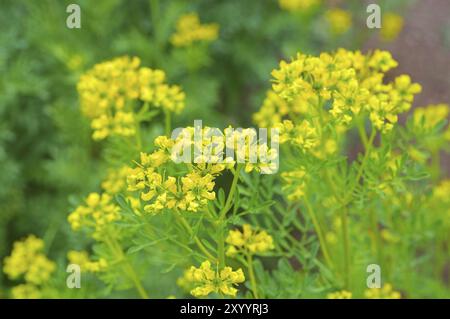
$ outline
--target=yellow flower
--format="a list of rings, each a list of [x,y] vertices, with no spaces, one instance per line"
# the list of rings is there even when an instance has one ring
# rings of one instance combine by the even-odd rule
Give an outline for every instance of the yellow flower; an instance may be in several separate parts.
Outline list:
[[[118,169],[109,169],[108,174],[106,178],[101,185],[103,190],[109,194],[114,195],[125,191],[126,187],[126,179],[131,169],[127,166],[124,166]]]
[[[274,126],[274,124],[281,122],[283,118],[288,114],[290,108],[285,100],[271,90],[266,93],[266,97],[261,108],[258,112],[253,115],[253,121],[260,127],[264,127],[266,128]]]
[[[248,161],[245,166],[245,172],[249,173],[254,170],[263,174],[272,174],[277,172],[279,163],[278,162],[278,151],[274,148],[270,148],[265,144],[258,144],[256,148],[257,161],[254,164],[252,161]]]
[[[139,87],[138,68],[140,64],[140,60],[136,57],[132,58],[126,57],[121,57],[95,65],[92,69],[82,75],[78,84],[78,91],[80,96],[82,113],[89,118],[96,118],[101,115],[107,114],[108,111],[123,110],[127,101],[139,98]]]
[[[102,235],[100,234],[112,223],[121,219],[118,206],[113,203],[112,197],[108,194],[90,193],[85,201],[85,205],[80,205],[68,216],[68,220],[72,227],[72,229],[76,231],[83,227],[86,227],[94,230],[93,235],[94,239]]]
[[[362,88],[356,79],[352,79],[340,87],[339,91],[334,92],[333,97],[334,99],[332,107],[330,111],[331,115],[337,120],[337,122],[345,125],[349,124],[355,115],[358,115],[365,106],[368,100],[370,94],[368,90],[364,88]]]
[[[179,209],[195,212],[204,208],[207,204],[207,202],[215,199],[215,194],[213,190],[215,184],[213,176],[208,174],[204,176],[200,176],[199,174],[194,172],[195,173],[188,173],[185,177],[181,177],[183,198],[178,205]]]
[[[303,151],[309,150],[317,146],[320,142],[316,129],[312,126],[310,122],[306,120],[302,121],[299,125],[294,126],[294,124],[290,120],[286,120],[281,123],[277,124],[275,127],[279,129],[279,133],[280,135],[279,140],[280,144],[288,142],[298,147]]]
[[[290,62],[281,61],[278,69],[272,71],[273,80],[272,91],[286,101],[286,110],[279,110],[270,104],[263,107],[260,112],[255,114],[255,120],[270,123],[266,118],[272,114],[275,122],[283,120],[281,130],[286,123],[286,118],[293,122],[293,126],[303,125],[305,129],[313,134],[315,130],[320,130],[328,124],[333,124],[340,131],[351,125],[354,118],[368,115],[374,127],[385,133],[391,130],[398,120],[398,114],[409,110],[415,95],[421,91],[420,84],[412,83],[409,76],[403,75],[397,77],[393,83],[385,83],[383,74],[398,65],[389,52],[377,50],[367,55],[363,55],[358,51],[353,52],[342,49],[330,54],[324,52],[318,57],[299,54]],[[297,134],[290,126],[285,128],[287,132],[292,131],[292,136]],[[309,118],[319,117],[320,121],[312,122]],[[287,139],[281,136],[279,141],[282,143]],[[300,133],[300,145],[302,137]]]
[[[401,31],[402,31],[404,23],[404,21],[403,17],[397,14],[390,12],[388,12],[383,15],[382,20],[382,27],[380,32],[381,38],[385,41],[392,41],[396,39]]]
[[[434,187],[433,192],[433,197],[434,201],[438,201],[444,203],[450,204],[450,195],[449,197],[450,191],[450,179],[446,179],[446,180],[441,181],[438,185]]]
[[[91,272],[97,272],[102,271],[107,268],[107,263],[105,259],[101,258],[97,261],[93,261],[89,259],[89,254],[85,251],[78,251],[72,250],[68,252],[67,257],[70,263],[79,265],[82,271]]]
[[[327,296],[328,299],[352,299],[352,293],[348,291],[344,290],[340,291],[338,291],[331,293],[330,292]]]
[[[102,140],[109,136],[122,136],[126,137],[135,135],[138,123],[145,120],[146,109],[151,106],[172,112],[179,113],[184,107],[185,94],[180,87],[175,85],[171,86],[165,83],[165,73],[161,70],[154,70],[144,67],[140,68],[140,60],[136,57],[132,58],[125,56],[98,64],[81,76],[77,87],[80,97],[82,113],[91,120],[91,126],[94,131],[92,136],[96,140]],[[139,107],[141,112],[137,112]]]
[[[296,201],[300,199],[305,195],[306,189],[306,184],[307,178],[306,171],[304,167],[300,167],[295,170],[281,173],[281,176],[285,184],[282,189],[287,193],[288,200],[292,201]]]
[[[320,4],[322,0],[278,0],[279,5],[281,9],[294,12],[295,11],[306,11]]]
[[[333,154],[337,151],[338,147],[336,140],[332,139],[327,139],[325,143],[325,152],[330,155]]]
[[[429,105],[426,107],[418,107],[414,109],[413,120],[414,127],[415,131],[418,131],[426,133],[430,132],[435,126],[443,121],[447,120],[448,116],[450,112],[450,107],[446,104],[439,104],[435,105]]]
[[[366,298],[371,299],[401,299],[401,294],[398,292],[393,290],[393,288],[391,284],[387,283],[380,288],[374,288],[366,289],[365,293],[364,293]]]
[[[427,160],[429,156],[428,154],[420,150],[412,145],[408,146],[407,152],[411,159],[417,162],[422,164],[426,163]]]
[[[40,299],[42,296],[41,292],[38,287],[37,287],[32,284],[27,284],[29,283],[25,284],[21,284],[16,286],[11,289],[11,295],[13,299]]]
[[[246,253],[254,254],[258,254],[266,252],[270,250],[274,249],[273,238],[265,231],[257,231],[253,229],[249,224],[244,224],[242,231],[236,230],[230,230],[226,241],[230,246],[227,252],[227,255],[234,255],[239,252]]]
[[[375,51],[371,57],[369,58],[368,63],[369,67],[377,71],[380,70],[383,72],[386,72],[393,68],[395,68],[398,66],[398,62],[394,60],[391,54],[387,51],[375,50]]]
[[[173,45],[179,47],[184,47],[192,45],[195,42],[203,41],[204,42],[210,42],[215,40],[218,36],[219,27],[217,23],[205,24],[201,24],[198,15],[195,13],[189,13],[181,16],[177,22],[176,28],[176,32],[172,35],[170,40]]]
[[[213,292],[232,296],[236,296],[238,290],[234,286],[245,281],[245,277],[241,268],[234,272],[231,267],[225,267],[219,271],[218,269],[212,270],[210,261],[204,261],[199,268],[192,266],[185,275],[184,279],[191,283],[195,288],[192,289],[190,293],[196,297],[203,297],[208,295]]]
[[[139,191],[141,199],[145,202],[144,211],[152,213],[156,213],[160,212],[164,209],[179,209],[185,211],[197,212],[206,206],[207,202],[215,199],[214,186],[214,177],[222,172],[228,166],[224,164],[205,163],[198,158],[199,162],[191,166],[191,171],[185,175],[180,177],[167,176],[166,174],[162,175],[155,170],[166,162],[170,157],[171,148],[175,142],[164,137],[159,137],[155,140],[155,144],[161,148],[149,155],[141,152],[141,163],[134,169],[130,170],[127,178],[128,188],[129,191]]]
[[[44,243],[42,239],[37,238],[32,234],[25,239],[14,243],[13,249],[11,255],[5,258],[3,272],[11,279],[16,279],[23,275],[26,282],[36,285],[40,285],[46,282],[50,279],[51,274],[55,271],[56,267],[55,263],[48,259],[42,252],[44,248]]]
[[[331,32],[336,35],[339,35],[347,32],[350,28],[352,24],[352,17],[350,12],[348,11],[337,8],[329,10],[325,13],[325,15],[326,19],[330,27]]]
[[[27,272],[25,275],[25,280],[30,283],[38,285],[47,282],[50,278],[51,273],[53,273],[56,267],[54,262],[50,261],[45,255],[41,254],[36,254],[33,259],[32,263],[30,264]]]

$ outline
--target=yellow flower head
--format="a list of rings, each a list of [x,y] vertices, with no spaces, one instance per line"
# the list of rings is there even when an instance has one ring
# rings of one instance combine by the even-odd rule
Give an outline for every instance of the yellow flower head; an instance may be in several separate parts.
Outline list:
[[[91,272],[97,272],[102,271],[107,268],[107,263],[105,259],[102,258],[97,261],[94,261],[90,260],[88,253],[85,251],[78,251],[72,250],[67,253],[67,257],[70,263],[79,265],[82,271]]]
[[[413,120],[414,127],[415,131],[427,133],[434,129],[438,124],[446,120],[447,120],[448,116],[450,112],[450,107],[446,104],[438,104],[436,105],[429,105],[426,107],[418,107],[414,109]]]
[[[403,29],[404,21],[403,17],[397,14],[390,12],[388,12],[383,15],[382,20],[382,27],[380,31],[381,38],[385,41],[392,41],[396,39],[402,30]]]
[[[207,206],[208,201],[211,201],[215,199],[215,194],[213,190],[215,184],[213,175],[209,175],[202,176],[195,172],[193,173],[188,173],[185,177],[181,177],[183,198],[177,206],[183,210],[195,212]]]
[[[446,179],[446,180],[441,181],[438,185],[434,187],[433,192],[433,200],[448,204],[450,204],[450,195],[449,197],[450,191],[450,179]]]
[[[330,29],[333,34],[338,35],[345,33],[349,30],[352,24],[352,17],[350,12],[348,11],[337,8],[329,10],[328,10],[325,15],[327,21],[329,25]]]
[[[281,61],[278,69],[272,71],[273,81],[272,90],[287,102],[287,111],[282,112],[265,107],[261,112],[273,113],[276,120],[289,118],[293,125],[287,126],[283,120],[281,128],[283,133],[288,133],[280,137],[280,143],[287,140],[295,141],[296,133],[294,127],[298,125],[302,126],[302,131],[314,136],[316,130],[320,129],[317,123],[312,123],[307,117],[318,115],[321,119],[323,127],[329,123],[344,129],[352,124],[355,117],[368,116],[374,127],[385,133],[391,130],[398,120],[398,114],[409,110],[416,94],[420,93],[421,89],[420,85],[412,82],[410,77],[406,75],[399,76],[391,83],[384,83],[384,74],[398,65],[389,52],[377,50],[364,56],[360,51],[353,52],[340,49],[332,54],[324,53],[317,57],[300,54],[290,62]],[[305,146],[305,138],[299,131],[297,144]],[[308,109],[306,113],[300,109]],[[259,114],[256,120],[261,120]],[[293,134],[288,138],[289,132]]]
[[[352,299],[352,293],[348,291],[344,290],[340,291],[338,291],[331,293],[330,292],[327,296],[328,299]]]
[[[289,111],[289,107],[287,102],[283,98],[271,91],[266,92],[266,97],[261,108],[258,112],[253,115],[253,121],[260,127],[273,127],[277,123],[281,122],[283,118],[287,115]]]
[[[196,297],[203,297],[208,295],[213,292],[232,296],[236,296],[238,290],[234,286],[245,281],[245,277],[241,268],[234,272],[231,267],[225,267],[219,271],[218,269],[212,270],[210,261],[204,261],[199,268],[193,266],[185,273],[184,279],[194,287],[191,291],[191,294]]]
[[[189,46],[196,42],[202,41],[203,42],[210,42],[215,40],[218,36],[219,27],[217,23],[205,24],[201,24],[198,15],[195,13],[189,13],[181,16],[177,23],[176,27],[176,31],[171,37],[171,43],[175,46],[180,47],[184,47]]]
[[[11,255],[5,258],[3,272],[11,279],[16,279],[23,275],[26,282],[36,285],[42,284],[48,281],[51,275],[56,268],[55,263],[48,259],[42,252],[44,248],[44,244],[43,240],[38,238],[33,235],[31,235],[21,241],[15,242]]]
[[[13,299],[39,299],[43,296],[39,288],[32,284],[26,284],[21,284],[16,286],[11,289],[11,295]]]
[[[288,11],[294,12],[299,11],[307,11],[312,8],[319,5],[321,2],[321,0],[278,0],[279,5],[281,9]]]
[[[124,166],[118,169],[109,169],[108,174],[106,178],[101,185],[103,190],[107,193],[113,195],[123,192],[126,188],[126,179],[131,169],[127,166]]]
[[[280,135],[280,144],[288,142],[300,148],[302,151],[306,151],[312,149],[317,146],[320,142],[318,135],[316,130],[310,122],[305,120],[298,125],[294,125],[290,120],[286,120],[281,123],[277,124],[275,127],[279,129]]]
[[[364,294],[366,298],[371,299],[401,299],[401,294],[393,289],[392,285],[388,283],[386,283],[380,288],[374,288],[366,289],[365,293]]]
[[[288,200],[292,201],[296,201],[300,199],[305,195],[307,184],[307,176],[306,171],[304,167],[300,167],[297,169],[292,171],[282,172],[281,176],[284,182],[283,190],[287,193]]]
[[[94,230],[93,237],[98,237],[105,229],[109,225],[114,222],[121,219],[118,206],[114,204],[111,195],[104,193],[105,194],[91,193],[85,200],[85,204],[79,206],[68,216],[68,220],[71,225],[73,230],[78,230],[84,227]]]
[[[131,170],[127,180],[129,191],[139,191],[141,200],[145,203],[144,210],[149,213],[157,213],[161,212],[165,209],[179,209],[184,211],[196,212],[205,208],[208,202],[215,199],[215,194],[213,190],[215,184],[214,177],[210,172],[217,174],[221,171],[207,166],[216,164],[207,164],[203,163],[193,166],[193,171],[183,176],[178,177],[163,175],[156,171],[155,159],[153,155],[164,156],[164,162],[168,159],[169,155],[163,155],[161,149],[149,155],[141,153],[141,162],[135,169]],[[165,145],[171,145],[172,143],[165,139],[159,138],[158,143],[162,143]]]
[[[94,131],[92,136],[96,140],[101,140],[109,136],[133,136],[136,132],[136,126],[143,118],[137,118],[136,114],[139,107],[143,109],[151,106],[172,112],[179,113],[184,107],[185,95],[179,86],[171,86],[165,83],[165,73],[161,70],[154,70],[144,67],[140,67],[140,58],[124,56],[98,64],[81,76],[77,87],[80,97],[82,113],[91,120],[91,126]]]
[[[274,249],[273,238],[265,231],[257,231],[253,229],[249,224],[244,224],[242,231],[236,230],[230,230],[226,241],[230,246],[227,252],[228,255],[233,255],[239,252],[246,253],[254,254],[258,254],[266,252],[270,250]]]

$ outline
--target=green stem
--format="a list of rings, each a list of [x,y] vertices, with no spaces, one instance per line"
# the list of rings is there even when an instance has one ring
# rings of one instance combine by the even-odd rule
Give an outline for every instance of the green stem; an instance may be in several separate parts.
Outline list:
[[[359,121],[358,125],[358,129],[361,140],[364,146],[364,147],[366,151],[369,146],[369,141],[364,127],[364,123],[363,121]]]
[[[441,166],[440,159],[440,154],[439,150],[432,152],[432,175],[431,173],[432,178],[434,181],[438,181],[439,179]]]
[[[343,239],[344,253],[344,277],[345,285],[346,289],[350,289],[350,280],[351,268],[350,243],[348,227],[348,214],[347,207],[344,207],[341,212],[342,235]]]
[[[224,239],[225,221],[226,214],[232,206],[232,202],[236,190],[239,178],[240,171],[242,168],[242,164],[237,164],[236,171],[235,169],[234,175],[228,196],[223,208],[218,215],[217,221],[218,229],[218,236],[217,240],[218,250],[218,258],[220,267],[225,267],[225,237]]]
[[[197,236],[195,235],[193,230],[189,224],[186,220],[178,211],[174,210],[174,214],[176,218],[179,222],[181,224],[185,227],[189,234],[194,240],[197,246],[209,260],[213,261],[217,260],[216,259],[206,248]]]
[[[170,111],[166,110],[164,110],[165,118],[165,135],[169,137],[170,137],[171,131],[171,116]]]
[[[375,249],[375,254],[377,257],[377,263],[383,266],[382,261],[382,254],[381,239],[380,234],[378,228],[378,224],[377,217],[375,212],[372,208],[370,211],[370,218],[371,228],[373,233],[373,237]]]
[[[159,20],[160,14],[160,5],[159,0],[150,0],[150,7],[151,21],[153,29],[153,38],[156,45],[156,49],[153,53],[153,57],[155,65],[159,65],[161,61],[163,56],[164,44],[161,40],[161,36],[160,19]]]
[[[142,139],[140,129],[140,122],[138,121],[136,121],[135,129],[136,131],[136,146],[138,150],[138,151],[142,151]]]
[[[219,266],[222,270],[223,267],[225,267],[225,247],[224,228],[224,223],[220,221],[219,220],[218,233],[218,237],[217,241],[218,249],[217,255],[218,253]]]
[[[240,172],[243,166],[242,164],[237,164],[236,170],[233,179],[228,196],[225,204],[219,214],[219,219],[222,220],[224,219],[226,214],[229,210],[231,208],[233,197],[234,199],[234,194],[236,190]]]
[[[344,250],[344,263],[345,285],[348,290],[350,285],[351,265],[351,259],[350,242],[348,226],[348,210],[347,206],[350,202],[352,198],[352,194],[358,185],[368,161],[376,134],[376,130],[372,130],[371,135],[367,143],[363,160],[358,170],[356,177],[351,186],[348,194],[345,198],[343,202],[344,204],[341,211],[341,215],[342,231]]]
[[[248,271],[250,278],[251,285],[252,287],[252,291],[255,299],[259,299],[257,284],[256,279],[254,272],[253,262],[252,257],[250,253],[246,253],[247,261],[247,265]]]
[[[322,229],[319,223],[315,213],[308,199],[305,196],[304,201],[305,205],[307,209],[308,214],[312,221],[319,240],[320,246],[326,263],[328,267],[333,268],[333,264],[329,254],[325,239],[323,233]]]
[[[155,39],[159,40],[159,23],[158,19],[159,11],[159,0],[150,0],[150,4],[151,16],[154,34]]]
[[[358,170],[356,178],[351,185],[350,190],[348,193],[348,195],[344,198],[343,202],[343,206],[347,206],[350,202],[352,198],[352,195],[358,184],[362,176],[364,170],[367,164],[371,150],[373,146],[373,142],[375,138],[376,134],[376,130],[373,130],[369,139],[367,148],[362,162]]]
[[[135,287],[142,299],[149,299],[148,295],[141,283],[134,269],[130,263],[116,239],[111,236],[106,236],[105,239],[106,242],[112,251],[120,261],[123,261],[124,270],[127,275],[132,281]]]

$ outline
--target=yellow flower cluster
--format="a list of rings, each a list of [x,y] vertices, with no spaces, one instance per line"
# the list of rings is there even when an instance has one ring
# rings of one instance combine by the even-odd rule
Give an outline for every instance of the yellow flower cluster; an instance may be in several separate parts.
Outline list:
[[[22,241],[15,241],[11,255],[5,258],[3,270],[8,277],[13,280],[23,276],[25,283],[17,285],[11,289],[11,296],[15,299],[37,299],[42,297],[41,287],[49,281],[51,274],[55,271],[56,267],[55,263],[47,258],[43,253],[44,247],[44,241],[32,235],[30,235]]]
[[[254,170],[263,174],[272,174],[278,170],[278,150],[275,148],[270,148],[267,144],[260,141],[259,142],[256,130],[248,128],[239,130],[229,127],[224,130],[225,138],[224,136],[226,148],[234,151],[235,157],[239,163],[245,163],[245,171],[248,173]],[[235,162],[230,158],[225,159],[231,166]]]
[[[352,299],[352,293],[348,291],[344,290],[340,291],[338,291],[331,293],[330,292],[327,296],[328,299]]]
[[[431,210],[436,212],[434,215],[441,218],[443,227],[450,227],[450,195],[449,197],[450,191],[450,179],[445,179],[436,186],[433,189],[431,200],[432,207],[438,207],[437,211],[434,208]],[[438,213],[441,212],[441,214]]]
[[[155,70],[140,66],[140,60],[136,57],[132,58],[125,56],[95,65],[92,69],[82,75],[77,87],[80,96],[82,113],[91,120],[91,126],[94,130],[93,135],[94,140],[101,140],[111,135],[126,136],[133,136],[136,132],[136,127],[142,119],[136,114],[138,106],[143,109],[149,105],[169,111],[179,113],[184,107],[185,95],[179,87],[175,85],[171,86],[165,83],[165,73],[161,70]]]
[[[90,260],[88,253],[85,251],[78,251],[72,250],[68,252],[67,257],[70,263],[79,265],[82,271],[89,272],[99,272],[105,270],[107,266],[107,263],[105,259],[101,258],[97,261],[94,261]]]
[[[352,52],[340,48],[337,52],[331,54],[323,53],[318,57],[299,54],[290,62],[281,61],[279,69],[272,71],[273,83],[272,90],[288,103],[288,115],[291,120],[295,120],[300,114],[297,110],[307,109],[313,114],[321,115],[323,121],[332,121],[336,124],[349,126],[353,119],[363,113],[368,114],[373,126],[384,133],[391,130],[398,119],[398,114],[409,110],[415,95],[421,91],[420,84],[411,83],[410,76],[404,75],[397,77],[393,83],[383,83],[384,73],[398,65],[389,52],[377,50],[364,56],[360,51]],[[263,106],[264,110],[259,111],[264,113],[266,119],[272,111],[267,107]],[[330,109],[325,111],[325,105],[331,105]],[[273,114],[281,118],[285,116]]]
[[[112,197],[108,194],[90,193],[85,201],[85,205],[80,205],[68,216],[68,220],[73,230],[78,230],[83,227],[94,229],[94,233],[93,234],[94,238],[101,234],[109,224],[121,219],[119,212],[119,207],[113,203]]]
[[[253,121],[258,124],[259,127],[273,127],[276,123],[280,123],[284,117],[288,116],[290,110],[290,106],[288,104],[284,99],[274,92],[269,90],[266,94],[266,97],[260,110],[253,115]],[[295,113],[300,113],[301,110],[296,109],[291,111]],[[294,108],[299,106],[296,104],[291,107]]]
[[[392,12],[388,12],[384,14],[383,13],[382,22],[382,27],[380,31],[381,39],[385,41],[392,41],[396,39],[402,30],[403,29],[404,21],[403,17],[399,15]]]
[[[130,170],[129,166],[124,166],[118,169],[109,169],[106,179],[102,182],[101,186],[104,191],[109,194],[113,195],[122,192],[126,189],[126,179]]]
[[[214,186],[214,176],[208,173],[203,175],[195,171],[189,173],[182,177],[178,178],[159,173],[156,170],[159,165],[155,165],[159,161],[160,150],[149,155],[141,152],[141,161],[138,167],[132,170],[130,174],[127,178],[128,186],[128,191],[139,191],[141,199],[145,202],[144,211],[150,213],[158,213],[165,209],[179,209],[185,211],[196,212],[202,209],[206,206],[208,201],[215,199]]]
[[[366,289],[365,293],[364,294],[366,298],[371,299],[401,299],[401,294],[393,289],[392,285],[388,283],[386,283],[380,288],[376,288]]]
[[[302,198],[305,194],[306,190],[306,186],[307,176],[306,171],[304,167],[299,168],[291,171],[284,172],[280,175],[285,183],[282,189],[287,193],[287,199],[291,201],[296,201]]]
[[[319,5],[321,2],[321,0],[278,0],[279,5],[281,9],[294,12],[297,11],[306,11],[310,9],[315,6]]]
[[[180,47],[184,47],[189,46],[198,41],[210,42],[218,38],[218,34],[219,28],[218,24],[214,23],[206,24],[201,24],[198,15],[195,13],[189,13],[181,16],[177,22],[176,28],[176,32],[171,36],[171,43],[175,46]]]
[[[44,248],[44,244],[43,240],[38,238],[33,235],[31,235],[22,241],[15,242],[13,248],[11,255],[5,258],[3,272],[11,279],[16,279],[23,275],[26,282],[35,285],[40,285],[48,281],[51,275],[54,271],[56,267],[55,263],[48,259],[42,252]]]
[[[209,261],[204,261],[199,268],[192,266],[185,274],[183,280],[186,283],[190,283],[194,288],[189,292],[196,297],[203,297],[208,295],[213,292],[225,295],[236,296],[238,290],[234,286],[245,281],[245,277],[242,269],[240,269],[233,271],[231,267],[225,267],[219,271],[219,269],[213,270]]]
[[[188,127],[183,130],[175,140],[162,136],[155,139],[156,150],[149,154],[141,153],[140,161],[135,168],[130,170],[127,179],[128,186],[127,190],[132,192],[139,191],[140,198],[145,202],[144,211],[151,213],[158,213],[166,209],[178,209],[184,211],[197,212],[205,208],[208,202],[215,199],[214,189],[216,176],[220,175],[225,169],[231,168],[236,164],[235,160],[229,157],[224,159],[225,148],[233,151],[236,159],[245,164],[245,171],[250,172],[254,170],[265,173],[271,172],[277,168],[278,162],[276,161],[278,154],[275,148],[270,148],[264,143],[258,143],[255,130],[245,129],[240,131],[229,128],[225,128],[225,135],[219,130],[214,130],[207,127],[199,129],[200,138],[194,137],[194,127]],[[194,155],[190,154],[187,167],[189,171],[182,176],[170,176],[165,168],[172,159],[175,163],[177,155],[182,156],[185,149],[194,150]],[[251,161],[249,157],[254,157],[259,160]],[[200,151],[197,155],[196,151]]]
[[[325,14],[325,17],[329,25],[330,30],[332,34],[339,35],[346,33],[350,28],[352,24],[352,17],[350,12],[339,8],[329,9]]]
[[[42,294],[39,288],[32,284],[31,284],[25,283],[27,284],[22,284],[15,286],[11,288],[11,295],[13,299],[38,299],[42,298]]]
[[[450,179],[449,179],[441,181],[437,186],[434,187],[433,192],[433,199],[444,203],[450,204],[450,195],[449,197],[450,191]]]
[[[253,229],[249,224],[244,224],[243,227],[242,232],[238,230],[230,230],[227,239],[226,237],[226,242],[230,245],[227,251],[227,256],[233,256],[238,253],[251,254],[258,254],[266,252],[274,248],[273,239],[266,231],[257,231]]]
[[[303,120],[299,125],[294,125],[292,121],[286,120],[274,126],[279,129],[279,141],[281,145],[287,142],[297,146],[302,150],[308,150],[313,148],[317,146],[320,142],[320,140],[316,129],[309,121]]]
[[[446,121],[450,112],[450,107],[446,104],[438,104],[436,105],[430,105],[426,107],[418,107],[414,109],[413,120],[414,127],[415,131],[423,132],[424,133],[428,133],[434,129],[440,122]]]
[[[132,172],[131,168],[127,166],[123,166],[117,169],[109,169],[106,177],[101,184],[102,189],[108,194],[112,196],[119,194],[125,195],[127,201],[129,201],[131,206],[136,214],[138,214],[137,210],[140,206],[140,199],[127,192],[127,179],[128,175]]]

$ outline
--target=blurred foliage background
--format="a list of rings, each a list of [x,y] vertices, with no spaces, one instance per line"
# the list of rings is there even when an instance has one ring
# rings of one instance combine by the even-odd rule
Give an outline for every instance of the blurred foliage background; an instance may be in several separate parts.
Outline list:
[[[277,67],[279,60],[293,56],[296,52],[317,53],[343,47],[350,49],[385,47],[396,49],[400,56],[405,55],[401,48],[380,39],[379,30],[370,30],[365,26],[367,2],[358,0],[326,1],[311,10],[293,12],[282,9],[276,0],[238,0],[216,1],[207,0],[189,1],[126,0],[76,1],[81,7],[81,29],[66,28],[66,6],[74,1],[53,0],[27,1],[3,0],[0,12],[0,235],[0,261],[9,253],[13,242],[31,233],[43,238],[50,257],[64,266],[67,247],[82,248],[86,244],[73,235],[66,220],[76,199],[98,188],[98,182],[106,173],[106,155],[101,152],[102,144],[91,141],[89,123],[80,115],[76,84],[80,75],[96,63],[123,55],[141,57],[142,65],[165,70],[171,83],[181,84],[187,96],[187,104],[183,114],[175,119],[177,125],[185,125],[200,117],[208,125],[221,128],[229,125],[245,127],[252,125],[251,116],[260,107],[266,91],[270,86],[270,71]],[[209,45],[201,45],[187,49],[171,46],[169,39],[181,14],[197,11],[202,22],[220,24],[219,38]],[[350,29],[340,35],[332,31],[326,17],[328,9],[337,7],[346,10],[352,17]],[[385,11],[403,13],[417,5],[415,1],[401,0],[389,1],[377,1]],[[448,52],[449,34],[448,29],[437,29],[436,35],[444,53]],[[11,283],[0,274],[0,294]],[[157,132],[164,130],[161,118],[151,127]],[[449,73],[444,70],[440,74],[448,78]]]

